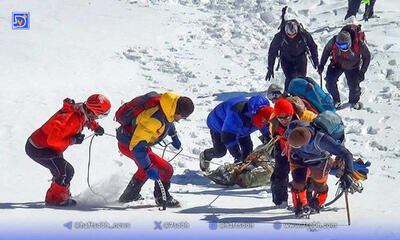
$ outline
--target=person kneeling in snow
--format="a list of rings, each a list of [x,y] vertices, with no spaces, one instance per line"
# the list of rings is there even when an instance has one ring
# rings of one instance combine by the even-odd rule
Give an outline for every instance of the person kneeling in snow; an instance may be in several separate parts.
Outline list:
[[[209,167],[210,163],[213,158],[220,158],[226,155],[227,149],[235,160],[235,164],[241,165],[253,149],[253,145],[250,134],[258,130],[267,135],[269,134],[268,123],[269,118],[273,110],[269,105],[269,101],[263,96],[254,96],[249,99],[242,97],[236,97],[223,102],[213,109],[208,116],[207,121],[213,143],[213,147],[205,150],[200,153],[200,169],[203,171],[209,171]]]
[[[161,179],[167,198],[166,207],[179,207],[180,203],[171,196],[168,191],[170,187],[170,180],[173,174],[173,167],[165,160],[153,153],[150,147],[162,141],[168,134],[172,139],[172,144],[176,149],[180,149],[181,143],[177,136],[174,123],[182,119],[186,119],[194,110],[194,104],[190,98],[181,96],[171,92],[167,92],[163,94],[158,94],[154,92],[150,92],[131,101],[127,106],[131,103],[136,104],[130,112],[128,108],[125,112],[133,114],[129,123],[125,125],[123,123],[117,130],[117,134],[118,146],[121,153],[135,161],[138,168],[128,185],[119,199],[120,202],[129,202],[141,199],[140,190],[148,178],[155,180]],[[155,181],[154,195],[156,203],[159,207],[163,204],[161,190],[159,185]],[[118,110],[116,114],[116,119],[121,123],[119,120]],[[143,111],[137,114],[138,110]]]
[[[108,115],[111,105],[109,100],[101,94],[94,94],[89,97],[85,103],[75,103],[74,100],[68,98],[64,100],[62,109],[54,115],[40,128],[33,133],[28,139],[25,148],[27,155],[35,161],[50,170],[53,177],[51,187],[48,189],[45,200],[46,204],[50,205],[67,206],[76,204],[75,200],[71,199],[71,195],[69,189],[70,182],[74,174],[74,170],[71,164],[64,159],[63,154],[67,147],[74,144],[81,144],[86,136],[81,132],[85,126],[94,131],[96,135],[104,135],[104,130],[95,120]]]
[[[328,191],[327,180],[329,172],[331,167],[329,161],[331,153],[332,154],[343,160],[345,164],[344,173],[340,179],[344,189],[349,189],[352,183],[353,167],[353,156],[349,150],[329,135],[317,129],[308,123],[300,121],[293,121],[285,132],[290,148],[288,152],[288,157],[290,160],[290,170],[292,174],[291,190],[293,203],[295,208],[295,213],[297,217],[302,217],[312,211],[318,212],[321,205],[325,203]],[[310,178],[313,189],[316,193],[315,197],[308,199],[307,194],[307,179]]]

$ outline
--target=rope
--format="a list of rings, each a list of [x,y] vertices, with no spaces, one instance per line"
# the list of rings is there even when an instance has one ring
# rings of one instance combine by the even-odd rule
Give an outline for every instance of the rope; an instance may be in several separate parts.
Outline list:
[[[106,202],[108,202],[104,196],[100,194],[95,192],[92,188],[90,184],[90,173],[91,157],[91,149],[93,140],[96,135],[92,134],[92,135],[89,146],[89,157],[88,161],[87,178],[87,184],[90,190],[93,194],[98,196],[102,198]]]
[[[104,201],[108,203],[108,202],[104,196],[100,194],[95,192],[92,188],[90,184],[90,174],[91,156],[91,149],[93,140],[96,135],[92,134],[92,137],[90,141],[89,148],[88,171],[87,169],[87,183],[88,187],[93,194],[103,198]],[[162,209],[159,210],[166,210],[166,204],[167,200],[166,193],[165,189],[160,179],[156,181],[157,182],[160,188],[162,196],[162,201],[163,201],[162,205]],[[104,133],[106,135],[114,137],[115,137],[114,135]],[[169,160],[172,161],[173,159]],[[166,146],[168,146],[167,144]]]
[[[84,140],[85,140],[95,135],[94,134],[94,133],[84,138]]]
[[[211,206],[221,195],[220,193],[217,197],[208,204],[209,207],[213,207]]]
[[[163,152],[163,156],[165,151],[166,152],[167,152],[175,154],[175,156],[170,160],[167,162],[171,162],[173,159],[179,155],[196,160],[199,160],[197,159],[199,158],[195,157],[181,153],[183,150],[183,148],[180,149],[178,153],[175,152],[167,149],[166,146],[162,146],[165,148],[160,148],[156,146],[153,146],[153,148],[164,151]],[[209,163],[220,166],[224,166],[224,164],[223,164],[212,162]],[[116,138],[116,136],[111,134],[105,133],[103,134],[105,135]],[[167,145],[170,144],[169,142]]]

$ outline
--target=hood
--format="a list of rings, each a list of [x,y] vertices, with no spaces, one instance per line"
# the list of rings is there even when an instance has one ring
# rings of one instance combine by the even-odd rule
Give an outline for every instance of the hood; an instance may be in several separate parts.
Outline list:
[[[248,112],[245,114],[251,117],[252,116],[256,114],[257,110],[259,110],[261,107],[270,106],[268,99],[261,95],[251,97],[248,101]]]
[[[72,99],[67,98],[63,100],[63,103],[62,112],[70,112],[75,111],[79,109],[81,104],[75,104],[75,101]]]
[[[174,93],[170,92],[163,93],[160,99],[160,104],[163,111],[169,123],[174,121],[174,116],[176,109],[177,102],[180,96]]]

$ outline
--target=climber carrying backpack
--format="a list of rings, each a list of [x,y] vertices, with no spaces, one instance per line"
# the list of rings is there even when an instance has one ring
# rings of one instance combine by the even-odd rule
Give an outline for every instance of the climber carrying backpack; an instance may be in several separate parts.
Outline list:
[[[174,123],[182,119],[186,119],[194,110],[194,105],[191,99],[171,92],[167,92],[163,94],[159,94],[155,92],[151,92],[141,96],[137,97],[129,102],[122,105],[117,111],[114,119],[122,125],[117,130],[118,147],[121,153],[130,158],[135,162],[138,167],[137,171],[134,175],[119,199],[120,202],[127,202],[136,201],[142,198],[140,194],[141,188],[148,178],[155,180],[161,179],[167,198],[166,207],[179,207],[180,203],[169,194],[170,180],[173,174],[173,166],[166,161],[152,152],[151,147],[161,141],[168,135],[171,137],[173,146],[177,149],[181,149],[181,143],[177,135]],[[161,187],[156,182],[154,190],[154,195],[157,206],[163,205]]]
[[[345,166],[343,174],[340,179],[342,185],[345,190],[351,188],[353,182],[352,178],[353,172],[353,155],[342,143],[344,139],[344,134],[343,125],[340,118],[336,113],[329,111],[325,111],[315,118],[312,123],[308,123],[300,121],[292,121],[284,134],[288,141],[288,157],[290,161],[290,170],[292,175],[291,190],[295,213],[298,218],[307,216],[312,212],[319,212],[320,207],[325,203],[328,193],[328,189],[327,180],[331,166],[329,161],[331,153],[344,161]],[[313,190],[312,197],[307,191],[310,186],[306,184],[309,177],[310,178]]]
[[[324,70],[324,67],[329,57],[331,57],[331,61],[328,67],[325,79],[326,81],[326,88],[332,96],[336,110],[341,107],[341,101],[337,83],[340,76],[344,73],[346,77],[349,88],[349,102],[353,108],[358,110],[362,108],[362,104],[359,102],[361,94],[360,82],[364,81],[366,72],[368,68],[371,57],[370,52],[365,42],[365,34],[361,30],[361,25],[352,24],[343,27],[339,34],[333,37],[327,44],[324,49],[318,68],[318,72],[321,76]]]
[[[274,78],[274,68],[275,60],[279,54],[280,58],[282,69],[286,78],[284,91],[287,92],[290,80],[298,76],[307,76],[307,56],[311,57],[311,62],[315,69],[318,67],[318,55],[317,46],[312,37],[303,27],[301,23],[294,19],[287,20],[285,17],[286,7],[282,10],[282,18],[281,29],[274,37],[270,45],[268,56],[268,71],[266,76],[266,80],[269,81],[271,77]]]

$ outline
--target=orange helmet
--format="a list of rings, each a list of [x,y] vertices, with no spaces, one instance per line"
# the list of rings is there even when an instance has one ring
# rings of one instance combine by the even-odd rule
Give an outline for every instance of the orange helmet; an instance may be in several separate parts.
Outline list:
[[[90,96],[85,103],[87,109],[94,113],[95,115],[99,117],[108,115],[109,112],[111,107],[111,103],[110,102],[104,95],[100,94],[94,94]]]

